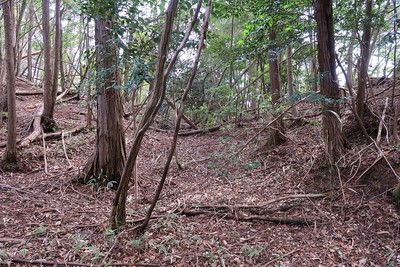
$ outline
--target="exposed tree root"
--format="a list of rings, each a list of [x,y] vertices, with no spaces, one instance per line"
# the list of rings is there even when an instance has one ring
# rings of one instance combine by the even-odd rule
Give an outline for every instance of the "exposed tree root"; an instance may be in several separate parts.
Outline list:
[[[34,117],[33,120],[32,126],[33,130],[30,134],[19,142],[19,146],[22,147],[26,147],[40,136],[43,128],[41,124],[42,117],[44,109],[44,105],[42,103],[41,105]],[[65,90],[64,92],[57,96],[56,101],[57,102],[58,102],[67,94],[69,90]],[[61,133],[60,131],[60,137],[61,135],[62,131]]]
[[[55,139],[60,138],[62,138],[62,135],[66,136],[67,135],[74,135],[79,133],[86,129],[85,127],[78,127],[80,128],[76,128],[69,131],[61,131],[53,133],[45,133],[44,136],[45,140]],[[39,135],[32,139],[29,139],[29,143],[26,145],[28,145],[32,142],[41,138],[41,133],[39,133]],[[25,144],[21,143],[27,138],[30,136],[26,137],[26,138],[18,140],[17,143],[21,148]],[[6,142],[0,144],[0,148],[2,148],[6,147]]]

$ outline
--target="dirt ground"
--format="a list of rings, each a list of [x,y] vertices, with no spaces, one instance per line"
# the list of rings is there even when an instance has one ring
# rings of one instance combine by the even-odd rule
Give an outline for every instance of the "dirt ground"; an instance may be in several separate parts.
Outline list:
[[[45,150],[41,139],[18,151],[20,160],[21,172],[0,172],[0,266],[155,266],[400,266],[399,211],[388,191],[398,183],[393,171],[400,173],[399,148],[386,144],[384,133],[381,148],[386,157],[381,157],[376,147],[368,143],[355,125],[350,112],[344,111],[344,126],[351,146],[337,164],[337,169],[330,169],[323,162],[323,149],[321,135],[321,122],[317,104],[303,104],[300,111],[307,116],[300,124],[289,118],[285,122],[288,140],[285,144],[272,148],[265,147],[267,132],[258,135],[248,145],[244,146],[267,123],[262,119],[245,121],[242,128],[228,126],[214,133],[181,137],[177,149],[177,159],[183,166],[183,171],[173,164],[153,218],[147,230],[142,235],[133,230],[143,217],[152,200],[160,178],[173,133],[149,130],[144,140],[137,167],[137,176],[139,180],[138,196],[135,200],[133,184],[129,191],[127,211],[129,224],[118,232],[110,231],[108,222],[114,191],[92,185],[81,185],[74,181],[94,147],[95,130],[87,130],[74,135],[67,134],[63,137],[45,141]],[[85,125],[86,108],[84,101],[72,100],[56,105],[56,121],[62,130],[66,131]],[[41,100],[41,96],[18,96],[18,139],[29,133],[29,125]],[[377,112],[382,112],[385,92],[391,83],[379,87],[380,96],[376,103],[370,100]],[[126,136],[128,147],[132,139],[132,123],[126,118],[127,131]],[[375,139],[377,127],[372,119],[367,129]],[[6,124],[1,127],[0,143],[6,139]],[[44,172],[46,158],[48,174]]]

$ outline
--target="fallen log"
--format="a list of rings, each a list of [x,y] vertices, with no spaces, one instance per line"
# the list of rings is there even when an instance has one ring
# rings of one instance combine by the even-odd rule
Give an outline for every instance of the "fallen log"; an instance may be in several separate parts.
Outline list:
[[[43,92],[41,91],[16,91],[16,95],[19,96],[28,96],[39,95],[43,95]]]
[[[236,213],[235,214],[229,213],[216,212],[203,210],[197,210],[185,209],[181,211],[181,215],[191,216],[195,216],[203,214],[209,215],[218,216],[225,219],[248,222],[261,221],[266,221],[271,222],[277,224],[284,224],[302,226],[307,226],[322,222],[320,218],[289,218],[266,216],[256,216],[258,215],[247,216]]]
[[[195,130],[189,131],[179,132],[178,135],[181,136],[188,136],[192,135],[201,134],[209,133],[217,131],[226,124],[221,124],[216,126],[208,128]]]

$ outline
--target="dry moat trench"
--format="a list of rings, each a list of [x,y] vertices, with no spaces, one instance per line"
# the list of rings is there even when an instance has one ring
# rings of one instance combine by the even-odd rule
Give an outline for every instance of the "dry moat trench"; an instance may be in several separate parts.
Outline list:
[[[64,266],[67,262],[75,266],[102,266],[115,264],[137,266],[400,266],[399,239],[399,210],[386,192],[397,183],[384,159],[372,166],[378,156],[374,148],[364,140],[361,133],[353,130],[351,115],[345,111],[347,133],[353,145],[338,164],[341,172],[340,178],[322,164],[323,153],[320,116],[306,118],[303,124],[291,125],[291,120],[286,121],[288,142],[272,149],[264,147],[267,133],[259,135],[239,153],[236,152],[266,124],[263,120],[249,120],[243,123],[243,128],[226,127],[217,132],[179,138],[177,157],[184,167],[181,171],[173,164],[155,214],[148,229],[140,235],[132,231],[136,222],[142,219],[154,195],[173,133],[150,130],[146,135],[138,162],[139,192],[137,202],[134,197],[134,187],[130,189],[128,199],[128,225],[116,233],[109,230],[108,217],[114,192],[91,185],[75,184],[73,180],[93,149],[95,131],[91,130],[64,137],[64,144],[71,166],[67,163],[61,139],[46,140],[46,156],[49,175],[44,174],[44,151],[42,140],[34,142],[27,148],[19,150],[21,172],[2,172],[0,180],[0,266]],[[64,131],[85,125],[85,104],[75,100],[59,104],[56,108],[57,123]],[[41,99],[37,96],[20,96],[18,100],[18,138],[23,137]],[[399,154],[396,148],[388,157],[395,171],[398,171]],[[318,114],[318,107],[305,104],[301,106],[304,115]],[[6,131],[4,124],[1,130],[1,141],[5,141]],[[131,139],[132,129],[128,128],[127,135],[128,146]],[[384,150],[393,148],[383,145]],[[370,167],[370,171],[362,175]]]

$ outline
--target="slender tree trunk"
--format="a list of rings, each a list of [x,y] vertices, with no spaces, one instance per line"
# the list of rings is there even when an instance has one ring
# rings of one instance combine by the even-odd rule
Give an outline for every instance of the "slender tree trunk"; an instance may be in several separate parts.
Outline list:
[[[355,35],[357,34],[356,30],[352,30],[351,39],[349,42],[347,54],[347,74],[349,85],[348,83],[349,90],[353,90],[352,89],[354,85],[354,75],[353,68],[354,70],[353,63],[353,59],[354,47],[353,43],[357,36]]]
[[[311,82],[311,89],[312,91],[317,92],[318,90],[318,78],[317,57],[315,51],[316,48],[315,43],[315,34],[313,30],[311,28],[309,31],[309,35],[311,46],[311,73],[312,77]],[[311,14],[312,12],[310,9],[309,13]]]
[[[168,154],[167,161],[164,167],[163,174],[155,195],[151,205],[147,213],[144,221],[141,227],[142,232],[146,229],[151,217],[152,213],[161,194],[162,189],[168,174],[169,170],[170,164],[174,155],[176,156],[175,152],[177,143],[179,130],[181,121],[183,117],[185,106],[185,102],[191,88],[196,75],[204,42],[205,42],[208,29],[209,19],[210,19],[211,5],[212,1],[209,0],[206,9],[204,21],[202,27],[202,32],[198,47],[197,53],[193,65],[192,72],[183,94],[181,98],[181,105],[178,110],[175,122],[175,129],[173,139],[171,143],[171,147]]]
[[[293,97],[294,91],[293,79],[292,52],[292,48],[290,44],[287,49],[287,81],[288,91],[289,97]],[[292,110],[292,114],[295,118],[296,117],[298,116],[298,111],[296,105]],[[293,100],[290,100],[291,104],[293,104]]]
[[[272,112],[274,118],[276,116],[275,111],[278,101],[281,97],[281,77],[279,65],[278,54],[278,47],[276,43],[277,38],[277,34],[275,30],[271,30],[269,34],[269,41],[273,44],[270,48],[269,57],[268,59],[269,63],[270,87],[270,92],[272,96]],[[270,129],[270,133],[269,138],[268,145],[274,146],[283,143],[286,139],[284,135],[283,121],[281,117],[275,121]]]
[[[400,101],[397,101],[397,105],[393,108],[395,108],[395,114],[393,120],[393,138],[396,145],[400,144],[400,140],[398,132],[398,121],[400,114]],[[396,63],[397,57],[397,34],[396,34],[394,38],[394,59],[393,80],[393,84],[391,102],[392,100],[392,106],[394,106],[394,100],[395,96],[394,93],[396,88],[397,78],[397,61]],[[393,0],[395,19],[394,23],[393,24],[393,32],[397,32],[397,22],[398,24],[397,17],[397,4],[396,0]]]
[[[56,100],[59,82],[58,81],[59,69],[60,65],[61,51],[61,18],[60,1],[62,0],[56,0],[55,3],[55,31],[54,52],[53,71],[52,94],[53,98],[52,100],[55,104]]]
[[[17,158],[16,135],[16,107],[15,84],[15,56],[14,51],[16,39],[15,33],[14,14],[14,0],[9,0],[7,1],[3,1],[2,5],[3,9],[4,26],[5,34],[5,47],[7,70],[7,92],[8,114],[8,123],[7,144],[4,156],[3,168],[10,169],[16,168]]]
[[[22,0],[21,3],[18,14],[18,16],[16,24],[16,39],[19,40],[20,36],[21,26],[22,20],[26,10],[27,6],[27,0]],[[20,73],[20,65],[22,61],[22,57],[23,49],[19,47],[19,42],[16,42],[15,51],[16,62],[15,63],[15,72],[18,77]]]
[[[126,200],[129,183],[141,145],[144,135],[150,126],[162,103],[165,95],[166,83],[166,78],[164,74],[167,54],[168,54],[169,42],[173,26],[173,19],[175,15],[179,0],[170,0],[166,13],[166,19],[163,32],[160,43],[159,48],[155,79],[151,92],[150,99],[134,137],[133,143],[123,172],[119,186],[114,199],[110,220],[111,227],[114,229],[125,224],[126,222]],[[166,73],[169,73],[168,67]]]
[[[364,112],[366,93],[367,84],[368,76],[368,69],[370,54],[369,55],[370,50],[371,32],[371,24],[370,20],[372,13],[372,0],[367,0],[366,2],[365,17],[362,41],[360,45],[360,51],[361,55],[360,62],[358,77],[358,82],[357,105],[357,113],[361,120],[364,121],[363,116],[364,118]]]
[[[321,93],[328,101],[324,101],[322,105],[323,117],[323,135],[327,160],[329,164],[334,164],[335,160],[339,158],[344,148],[344,140],[341,128],[340,113],[338,101],[340,97],[340,94],[336,72],[335,55],[334,26],[332,8],[332,0],[316,0],[315,4],[316,12],[318,51],[319,74],[321,80],[320,87]]]
[[[117,46],[112,34],[113,25],[111,20],[105,14],[103,17],[95,20],[95,33],[96,49],[97,71],[98,75],[97,80],[97,119],[96,146],[83,171],[85,175],[84,181],[88,181],[94,179],[101,185],[116,188],[120,182],[126,159],[125,142],[122,115],[123,114],[120,90],[115,87],[120,86],[121,80],[117,65]],[[115,11],[106,11],[110,13]]]
[[[90,65],[91,65],[91,60],[89,56],[88,55],[86,63],[88,69],[86,77],[82,77],[87,80],[86,84],[86,88],[87,92],[86,93],[87,97],[86,110],[87,108],[86,121],[86,127],[91,129],[92,125],[92,100],[92,84],[91,79],[92,73]],[[89,37],[90,27],[88,19],[84,25],[85,38],[84,36],[85,42],[85,49],[88,51],[90,48],[90,35]]]
[[[29,26],[28,39],[27,58],[27,79],[31,81],[33,81],[32,56],[32,50],[33,30],[33,24],[34,16],[33,18],[34,8],[34,0],[30,0],[29,5]]]

